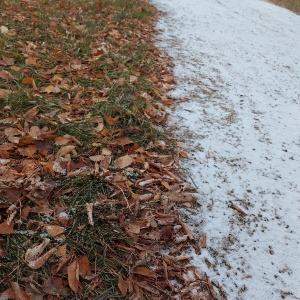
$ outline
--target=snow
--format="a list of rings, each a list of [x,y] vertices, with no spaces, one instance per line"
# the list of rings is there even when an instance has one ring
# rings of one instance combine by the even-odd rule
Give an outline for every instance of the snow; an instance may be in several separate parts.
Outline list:
[[[269,3],[257,0],[151,0],[163,13],[157,26],[160,31],[158,46],[174,58],[175,66],[174,71],[178,84],[172,96],[178,99],[188,96],[189,101],[179,101],[172,113],[172,124],[176,124],[176,136],[190,148],[191,159],[183,164],[187,179],[198,187],[200,208],[192,212],[185,212],[192,229],[207,233],[207,247],[200,256],[193,253],[193,262],[223,288],[229,299],[258,299],[300,299],[300,87],[300,16]],[[234,209],[234,205],[247,214],[243,214]]]

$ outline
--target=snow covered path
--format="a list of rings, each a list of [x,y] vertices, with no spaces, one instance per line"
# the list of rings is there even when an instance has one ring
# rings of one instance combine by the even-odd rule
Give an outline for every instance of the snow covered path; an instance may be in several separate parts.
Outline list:
[[[191,101],[178,103],[172,118],[180,140],[185,140],[192,157],[183,166],[187,171],[187,178],[199,188],[200,210],[188,214],[189,221],[195,230],[208,233],[207,248],[200,256],[193,255],[195,263],[223,288],[229,299],[261,300],[300,299],[300,17],[286,10],[259,0],[155,0],[151,1],[164,13],[157,27],[162,30],[159,46],[175,59],[175,75],[179,84],[173,97],[188,97]]]

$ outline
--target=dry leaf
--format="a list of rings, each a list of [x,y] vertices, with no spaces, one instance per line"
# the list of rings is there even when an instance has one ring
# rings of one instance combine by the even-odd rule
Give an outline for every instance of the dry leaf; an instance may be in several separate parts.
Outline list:
[[[56,157],[62,157],[72,152],[76,147],[77,146],[69,145],[64,147],[63,147],[57,152]]]
[[[33,269],[37,269],[43,266],[54,252],[56,252],[56,249],[54,248],[51,249],[47,252],[44,255],[40,256],[43,251],[50,242],[50,239],[44,239],[44,241],[39,245],[31,249],[27,249],[25,256],[25,260],[28,266]]]
[[[135,267],[131,272],[131,273],[136,274],[142,275],[147,277],[156,278],[158,277],[158,274],[153,270],[149,269],[145,267],[137,266],[139,267]]]
[[[184,158],[189,158],[189,156],[187,152],[183,151],[179,151],[179,155]]]
[[[125,156],[120,157],[114,161],[115,166],[119,168],[124,168],[132,164],[133,160],[129,155],[125,155]]]
[[[35,57],[29,57],[25,60],[25,64],[31,66],[39,66],[39,64],[37,62],[37,58]]]
[[[84,256],[78,259],[79,269],[79,274],[83,277],[90,276],[92,275],[91,270],[90,264],[87,256]]]
[[[9,31],[9,29],[5,26],[1,26],[0,28],[0,32],[3,34],[7,34]]]
[[[0,224],[0,234],[13,234],[14,232],[13,226],[14,228],[14,222],[10,222],[10,224],[7,220],[5,221],[4,222]]]
[[[86,207],[88,216],[88,221],[90,225],[94,226],[93,215],[93,203],[86,203]]]
[[[4,79],[5,80],[10,79],[14,79],[15,77],[9,72],[5,70],[0,70],[0,79]]]
[[[46,225],[45,227],[47,232],[49,232],[47,233],[53,237],[57,236],[63,233],[64,232],[64,228],[56,225]]]
[[[79,293],[81,289],[81,286],[79,280],[79,265],[77,261],[77,259],[76,259],[68,266],[67,270],[68,274],[68,282],[70,287],[75,293]]]
[[[119,274],[118,281],[118,286],[120,290],[123,297],[125,297],[127,293],[128,289],[128,285],[127,281],[123,280],[122,276],[123,275]]]
[[[16,282],[11,282],[11,285],[16,297],[17,298],[13,298],[13,299],[22,300],[30,300],[31,298],[31,294],[28,293],[22,290],[21,289],[18,283]]]
[[[12,92],[10,90],[4,89],[0,89],[0,99],[3,98],[4,98],[11,94]]]
[[[44,87],[44,92],[49,94],[50,93],[56,93],[54,94],[59,93],[61,92],[60,88],[59,88],[56,86],[51,85],[47,86],[45,89]]]
[[[56,254],[57,257],[64,257],[66,255],[67,251],[67,244],[62,244],[64,245],[58,246]]]

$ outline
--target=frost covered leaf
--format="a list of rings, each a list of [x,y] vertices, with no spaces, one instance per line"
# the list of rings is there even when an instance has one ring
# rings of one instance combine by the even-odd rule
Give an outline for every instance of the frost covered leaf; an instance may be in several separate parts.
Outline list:
[[[47,252],[44,255],[40,256],[46,247],[50,242],[50,239],[44,239],[44,241],[39,245],[31,249],[28,249],[25,255],[25,261],[30,268],[34,269],[38,269],[44,265],[47,261],[56,251],[55,247],[51,249]]]
[[[124,168],[132,164],[133,160],[129,155],[125,155],[125,156],[120,157],[114,161],[115,166],[119,168]]]
[[[53,237],[57,236],[63,233],[64,232],[64,228],[56,225],[46,225],[45,227],[47,232],[49,232],[47,233]]]

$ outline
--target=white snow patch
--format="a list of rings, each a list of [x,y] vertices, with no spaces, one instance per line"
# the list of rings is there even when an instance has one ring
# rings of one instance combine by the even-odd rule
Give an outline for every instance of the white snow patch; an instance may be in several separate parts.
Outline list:
[[[162,31],[159,46],[175,59],[175,75],[179,83],[173,97],[189,97],[191,101],[178,104],[173,115],[173,121],[177,126],[177,136],[190,147],[191,159],[182,166],[187,170],[187,175],[199,189],[199,200],[203,207],[193,213],[187,213],[190,225],[199,231],[207,233],[207,248],[200,256],[193,254],[194,263],[222,286],[230,299],[300,299],[300,116],[300,17],[289,11],[260,0],[152,0],[153,4],[166,13],[157,25]],[[234,209],[234,204],[248,215],[244,215]]]

